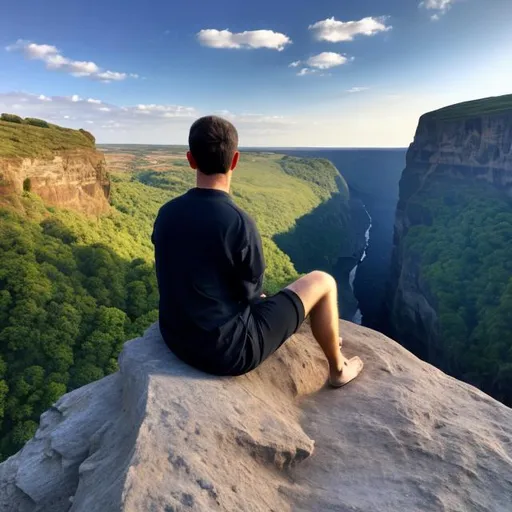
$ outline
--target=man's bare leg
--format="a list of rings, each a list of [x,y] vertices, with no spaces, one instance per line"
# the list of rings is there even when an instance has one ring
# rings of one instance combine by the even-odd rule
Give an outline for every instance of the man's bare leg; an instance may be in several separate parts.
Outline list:
[[[359,356],[348,360],[343,356],[340,349],[339,322],[339,314],[337,302],[337,286],[333,277],[324,272],[314,271],[301,278],[287,287],[299,296],[304,306],[306,315],[310,315],[312,333],[322,349],[329,363],[329,383],[334,387],[341,387],[355,378],[362,370],[363,364]]]

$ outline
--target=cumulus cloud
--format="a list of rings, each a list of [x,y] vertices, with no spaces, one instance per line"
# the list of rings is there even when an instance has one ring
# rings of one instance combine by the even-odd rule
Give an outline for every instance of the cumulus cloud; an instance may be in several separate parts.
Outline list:
[[[196,115],[197,111],[191,107],[176,105],[143,104],[132,106],[121,106],[105,103],[98,99],[89,98],[85,99],[76,94],[68,96],[47,96],[18,92],[12,93],[0,93],[0,106],[6,111],[17,109],[20,116],[28,117],[36,114],[57,124],[60,119],[67,119],[72,118],[83,121],[112,119],[117,122],[138,120],[140,112],[145,112],[153,119],[173,117],[181,117],[190,118]]]
[[[301,62],[300,59],[299,61],[295,61],[289,64],[289,68],[290,67],[294,68],[300,66]]]
[[[92,129],[97,139],[104,142],[177,143],[184,143],[193,119],[211,112],[201,112],[190,106],[162,104],[117,105],[96,100],[81,98],[77,95],[63,96],[49,96],[20,92],[0,93],[0,111],[14,113],[24,117],[34,117],[41,118],[53,123],[76,128],[88,126]],[[220,115],[232,120],[237,126],[242,134],[249,136],[270,136],[281,131],[284,126],[290,125],[291,121],[287,118],[276,115],[249,113],[234,113],[223,110]]]
[[[298,61],[290,64],[290,67],[297,67],[302,64],[303,66],[297,74],[299,76],[303,76],[346,64],[350,60],[347,56],[333,52],[324,52],[311,57],[305,61]]]
[[[189,116],[193,115],[196,111],[194,108],[174,105],[148,104],[140,104],[135,107],[135,112],[149,115],[154,114],[159,114],[166,118],[175,117]]]
[[[269,30],[262,30],[246,31],[239,33],[233,33],[228,30],[203,29],[196,35],[201,45],[213,48],[232,49],[256,49],[263,48],[281,51],[288,45],[292,43],[291,39],[287,35]]]
[[[339,42],[352,41],[357,35],[372,36],[381,32],[385,32],[391,30],[393,26],[387,25],[387,17],[367,17],[357,21],[351,21],[345,22],[337,20],[333,17],[314,23],[308,27],[313,34],[315,39],[319,41],[325,41],[334,43]]]
[[[346,92],[349,93],[356,93],[363,92],[369,89],[368,87],[352,87],[352,88],[347,90]]]
[[[438,21],[442,15],[444,15],[452,6],[457,0],[424,0],[420,2],[419,6],[428,10],[435,11],[431,16],[432,21]]]
[[[323,52],[319,54],[311,57],[305,62],[310,66],[314,68],[321,69],[327,69],[345,64],[348,60],[346,56],[333,52]]]
[[[124,80],[128,77],[135,78],[139,76],[133,73],[129,74],[115,71],[101,69],[95,62],[73,60],[63,56],[59,49],[52,45],[35,43],[25,40],[20,39],[15,43],[6,47],[6,50],[12,52],[21,52],[27,59],[34,60],[39,60],[45,63],[47,70],[64,72],[76,77],[86,77],[90,79],[97,80],[107,83],[114,81],[119,81]]]

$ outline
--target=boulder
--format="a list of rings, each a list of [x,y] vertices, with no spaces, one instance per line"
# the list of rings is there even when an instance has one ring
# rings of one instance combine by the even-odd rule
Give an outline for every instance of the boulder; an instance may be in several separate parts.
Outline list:
[[[453,379],[413,356],[395,342],[372,330],[341,322],[346,355],[359,355],[366,361],[363,375],[343,389],[333,390],[326,386],[327,364],[306,325],[261,367],[245,376],[223,378],[206,375],[185,365],[166,348],[155,324],[142,337],[126,343],[120,357],[120,372],[67,394],[42,416],[40,427],[33,439],[18,453],[0,465],[0,512],[97,512],[130,511],[166,512],[207,511],[391,511],[510,511],[512,506],[512,410],[472,387]]]

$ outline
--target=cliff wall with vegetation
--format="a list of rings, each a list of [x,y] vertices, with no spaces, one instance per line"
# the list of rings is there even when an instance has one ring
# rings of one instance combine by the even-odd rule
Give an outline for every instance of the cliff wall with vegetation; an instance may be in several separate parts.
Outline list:
[[[390,334],[427,360],[454,375],[475,384],[508,404],[512,404],[512,354],[509,341],[512,330],[512,132],[512,95],[455,105],[422,116],[413,142],[407,154],[407,164],[400,181],[400,194],[396,217],[390,291],[386,311]]]
[[[24,191],[30,191],[38,195],[49,205],[72,209],[92,214],[99,214],[107,211],[110,188],[103,154],[96,150],[93,136],[84,130],[72,130],[49,124],[41,120],[21,120],[16,116],[4,116],[0,122],[0,195],[19,194]]]

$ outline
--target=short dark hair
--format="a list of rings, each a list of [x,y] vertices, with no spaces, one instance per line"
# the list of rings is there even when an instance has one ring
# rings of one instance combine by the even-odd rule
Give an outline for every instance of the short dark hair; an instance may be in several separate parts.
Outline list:
[[[201,118],[194,122],[190,129],[189,136],[189,146],[198,168],[201,172],[207,175],[220,174],[224,174],[229,171],[234,155],[238,148],[238,133],[233,124],[222,118],[215,116],[207,116]]]

